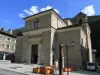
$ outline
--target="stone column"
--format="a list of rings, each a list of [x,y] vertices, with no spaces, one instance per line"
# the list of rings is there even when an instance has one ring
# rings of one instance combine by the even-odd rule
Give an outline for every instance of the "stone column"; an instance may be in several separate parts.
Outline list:
[[[31,61],[31,44],[29,44],[28,53],[28,62],[30,65]]]

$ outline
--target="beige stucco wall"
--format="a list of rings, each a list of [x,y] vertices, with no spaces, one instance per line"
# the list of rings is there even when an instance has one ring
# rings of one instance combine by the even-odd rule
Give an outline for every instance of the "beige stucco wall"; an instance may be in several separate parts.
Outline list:
[[[90,58],[89,57],[89,50],[87,48],[88,44],[87,46],[88,42],[87,41],[87,36],[82,28],[80,34],[81,35],[80,38],[80,43],[82,55],[82,61],[83,67],[86,66],[86,62],[88,62]]]
[[[52,28],[51,27],[51,32],[50,45],[50,65],[54,64],[53,63],[53,49],[55,48],[56,44],[56,29]]]
[[[92,62],[93,61],[92,56],[92,49],[91,40],[90,33],[91,33],[88,23],[86,23],[82,25],[83,30],[84,30],[87,37],[87,40],[89,52],[89,62]]]
[[[87,47],[87,43],[85,31],[84,33],[83,29],[81,29],[80,36],[81,34],[80,39],[80,43],[81,43],[83,47]],[[82,41],[83,38],[83,43]]]
[[[8,52],[15,53],[15,51],[14,47],[16,47],[16,41],[15,43],[16,38],[11,37],[4,35],[0,34],[0,37],[3,36],[1,37],[3,38],[0,38],[0,45],[1,43],[0,50],[1,51]],[[6,48],[7,45],[10,45],[10,48]],[[9,38],[10,38],[10,41],[6,40]],[[2,47],[2,45],[3,44],[6,46]],[[5,39],[2,39],[4,38],[5,36]]]
[[[51,18],[51,26],[55,28],[55,29],[67,26],[67,25],[58,15],[53,12],[52,11]]]
[[[73,25],[73,23],[68,19],[64,19],[64,22],[68,25]]]
[[[57,29],[58,25],[58,18],[53,14],[51,14],[51,26]]]
[[[66,27],[67,26],[62,20],[58,18],[58,28]]]
[[[36,17],[25,21],[25,27],[27,31],[34,30],[34,22],[37,18],[39,21],[39,28],[38,29],[46,28],[51,26],[51,14],[49,13],[47,14],[46,14],[42,16],[38,16]]]

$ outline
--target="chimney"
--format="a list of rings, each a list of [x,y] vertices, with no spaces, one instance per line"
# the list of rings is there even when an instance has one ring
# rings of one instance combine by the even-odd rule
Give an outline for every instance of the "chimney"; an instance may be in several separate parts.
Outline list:
[[[4,32],[4,28],[5,27],[1,28],[0,32],[1,31]]]
[[[10,28],[7,32],[7,33],[12,34],[12,30]]]

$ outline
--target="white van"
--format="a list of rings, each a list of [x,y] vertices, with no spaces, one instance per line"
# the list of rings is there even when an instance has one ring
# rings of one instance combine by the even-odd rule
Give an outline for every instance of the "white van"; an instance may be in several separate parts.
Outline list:
[[[87,70],[95,71],[99,68],[98,67],[97,63],[93,62],[87,62]]]

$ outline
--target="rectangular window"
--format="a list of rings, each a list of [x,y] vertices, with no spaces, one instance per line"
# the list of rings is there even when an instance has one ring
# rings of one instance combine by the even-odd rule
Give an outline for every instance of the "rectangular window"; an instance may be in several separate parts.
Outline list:
[[[6,39],[10,42],[11,42],[11,39],[10,38]]]
[[[3,49],[5,46],[3,43],[2,45]]]
[[[39,20],[37,18],[33,23],[33,25],[34,29],[38,29],[39,27]]]
[[[8,46],[7,44],[7,48],[10,48],[9,44]]]

